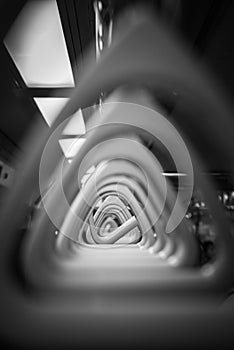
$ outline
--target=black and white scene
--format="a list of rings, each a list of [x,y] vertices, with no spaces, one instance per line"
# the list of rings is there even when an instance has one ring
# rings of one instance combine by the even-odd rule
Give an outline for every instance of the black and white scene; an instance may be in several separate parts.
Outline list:
[[[0,349],[7,349],[181,349],[234,349],[234,51],[234,1],[225,0],[0,0],[0,300]]]

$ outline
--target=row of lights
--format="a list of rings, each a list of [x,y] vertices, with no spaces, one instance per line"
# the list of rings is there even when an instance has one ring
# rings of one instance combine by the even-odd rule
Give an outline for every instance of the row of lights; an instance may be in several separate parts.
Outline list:
[[[104,9],[102,1],[95,1],[94,4],[95,17],[96,37],[96,56],[98,60],[100,53],[104,50],[104,46],[109,46],[111,42],[112,38],[112,24],[111,13],[109,8],[106,8],[104,12],[103,7]],[[105,23],[106,19],[105,19],[107,12],[110,17],[108,17],[107,23]],[[108,31],[105,34],[104,31]],[[106,39],[103,37],[106,36]]]
[[[99,23],[98,28],[98,40],[99,50],[102,51],[104,47],[103,38],[103,27],[102,23]],[[101,13],[103,6],[101,1],[98,1],[98,7],[99,13]]]

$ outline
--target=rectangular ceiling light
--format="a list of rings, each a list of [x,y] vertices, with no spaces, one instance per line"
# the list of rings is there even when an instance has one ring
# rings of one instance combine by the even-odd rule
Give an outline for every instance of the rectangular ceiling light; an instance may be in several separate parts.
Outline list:
[[[74,79],[63,32],[56,0],[48,0],[46,1],[28,1],[22,10],[5,38],[4,43],[22,76],[27,86],[32,87],[74,87]]]
[[[63,108],[67,102],[68,102],[69,98],[64,98],[48,97],[36,98],[35,96],[34,100],[36,103],[46,122],[49,126],[51,126],[56,118]]]
[[[79,109],[69,120],[63,131],[63,135],[84,135],[86,131],[83,115],[81,109]]]
[[[72,158],[76,156],[81,147],[84,143],[86,139],[87,138],[69,138],[67,139],[63,139],[59,140],[60,147],[61,147],[65,157],[68,158]]]

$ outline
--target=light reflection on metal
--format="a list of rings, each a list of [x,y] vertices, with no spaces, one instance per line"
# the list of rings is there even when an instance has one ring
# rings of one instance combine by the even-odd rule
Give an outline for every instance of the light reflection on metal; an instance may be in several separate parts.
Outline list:
[[[170,173],[163,172],[162,175],[164,176],[171,177],[186,176],[188,175],[184,173],[174,173],[168,172]]]

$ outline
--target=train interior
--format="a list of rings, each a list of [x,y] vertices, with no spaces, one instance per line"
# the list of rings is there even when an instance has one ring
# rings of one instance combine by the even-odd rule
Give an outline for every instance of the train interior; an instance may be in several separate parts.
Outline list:
[[[3,348],[73,348],[154,347],[159,349],[176,348],[233,348],[234,302],[234,121],[233,114],[234,72],[233,68],[234,46],[234,2],[226,0],[187,1],[183,0],[50,0],[4,1],[0,5],[1,112],[0,121],[0,341]]]

